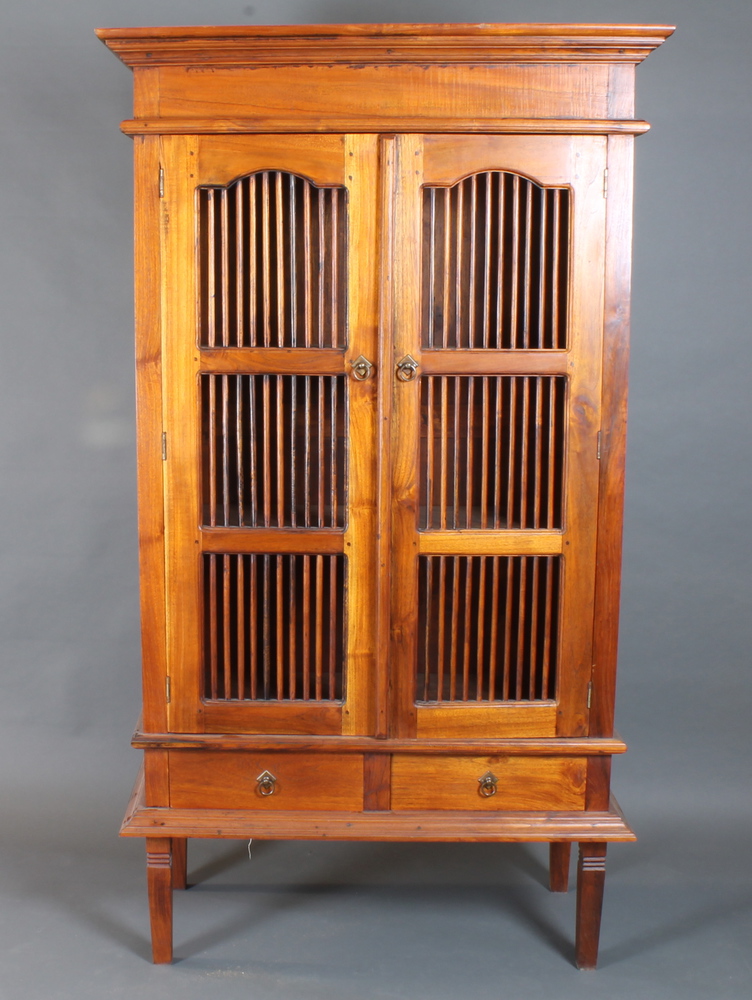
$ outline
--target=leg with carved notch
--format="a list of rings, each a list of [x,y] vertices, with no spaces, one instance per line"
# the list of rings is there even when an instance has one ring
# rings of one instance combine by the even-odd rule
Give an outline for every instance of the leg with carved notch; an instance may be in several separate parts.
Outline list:
[[[598,949],[605,876],[606,843],[588,843],[580,843],[578,870],[576,920],[576,966],[581,969],[594,969],[597,963]]]
[[[176,890],[185,890],[187,887],[187,838],[172,838],[172,887]]]
[[[153,963],[158,964],[168,963],[172,961],[172,897],[173,883],[172,860],[172,841],[168,838],[146,838],[148,891],[151,926]]]
[[[569,873],[571,853],[571,842],[550,842],[550,860],[549,864],[550,888],[551,892],[567,892],[569,883]]]

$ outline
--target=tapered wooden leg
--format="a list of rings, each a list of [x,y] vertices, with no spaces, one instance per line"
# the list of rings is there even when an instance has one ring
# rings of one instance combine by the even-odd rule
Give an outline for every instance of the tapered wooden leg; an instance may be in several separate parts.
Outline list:
[[[549,866],[550,882],[550,888],[552,892],[567,892],[569,883],[569,873],[571,853],[571,842],[551,842],[550,847],[550,862]]]
[[[172,861],[172,846],[170,838],[146,838],[147,864],[147,875],[152,943],[153,963],[159,964],[172,962],[172,892],[173,884]]]
[[[174,890],[185,890],[187,886],[187,838],[172,838],[172,886]]]
[[[581,969],[594,969],[597,964],[598,949],[605,876],[606,843],[588,843],[580,843],[579,851],[576,916],[576,943],[575,947],[577,967]]]

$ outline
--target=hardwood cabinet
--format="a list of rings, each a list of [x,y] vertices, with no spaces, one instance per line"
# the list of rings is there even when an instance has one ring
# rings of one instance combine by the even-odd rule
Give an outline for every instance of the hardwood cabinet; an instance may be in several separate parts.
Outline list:
[[[648,128],[633,115],[633,68],[673,30],[657,26],[440,25],[105,29],[98,36],[135,71],[135,118],[122,126],[135,139],[139,476],[145,710],[133,743],[144,750],[144,766],[121,833],[146,838],[154,961],[170,961],[172,888],[184,887],[188,837],[550,841],[552,889],[566,890],[570,842],[579,842],[576,959],[582,968],[595,965],[607,841],[634,839],[609,792],[610,759],[626,747],[613,730],[625,418],[633,136]]]

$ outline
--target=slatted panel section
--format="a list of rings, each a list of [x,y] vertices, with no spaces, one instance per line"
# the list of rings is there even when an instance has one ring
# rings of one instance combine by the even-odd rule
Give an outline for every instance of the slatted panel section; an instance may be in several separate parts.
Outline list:
[[[345,556],[204,554],[203,558],[204,620],[204,697],[209,700],[270,701],[330,701],[343,699],[343,660],[345,644],[345,614],[346,567]]]
[[[417,702],[446,702],[537,701],[555,698],[561,579],[560,556],[507,557],[481,556],[427,556],[419,558],[419,583],[421,602],[418,642]]]
[[[226,188],[199,187],[200,305],[201,346],[208,347],[344,347],[346,339],[346,297],[347,191],[341,187],[317,187],[305,178],[283,171],[263,171],[238,180]]]
[[[238,375],[205,374],[201,376],[202,408],[203,523],[208,526],[239,527],[344,527],[346,497],[346,381],[345,376]]]
[[[469,176],[451,187],[425,187],[423,191],[423,296],[422,347],[431,348],[566,349],[567,336],[567,295],[570,236],[570,191],[565,188],[543,188],[518,174],[489,170]]]
[[[564,458],[566,377],[558,376],[426,376],[421,379],[421,527],[425,529],[556,529],[562,527],[562,489]]]

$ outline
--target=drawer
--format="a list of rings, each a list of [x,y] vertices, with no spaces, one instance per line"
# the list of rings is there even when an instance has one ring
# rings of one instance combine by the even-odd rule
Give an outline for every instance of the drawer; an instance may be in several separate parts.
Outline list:
[[[585,805],[586,757],[534,757],[514,756],[468,757],[463,756],[441,757],[396,754],[393,758],[391,802],[392,810],[503,810],[516,811],[583,810]]]
[[[169,752],[170,786],[170,803],[173,808],[316,810],[328,809],[358,811],[363,808],[363,756],[358,754],[256,753],[225,751],[175,750]],[[265,773],[271,776],[265,783],[258,780]]]

